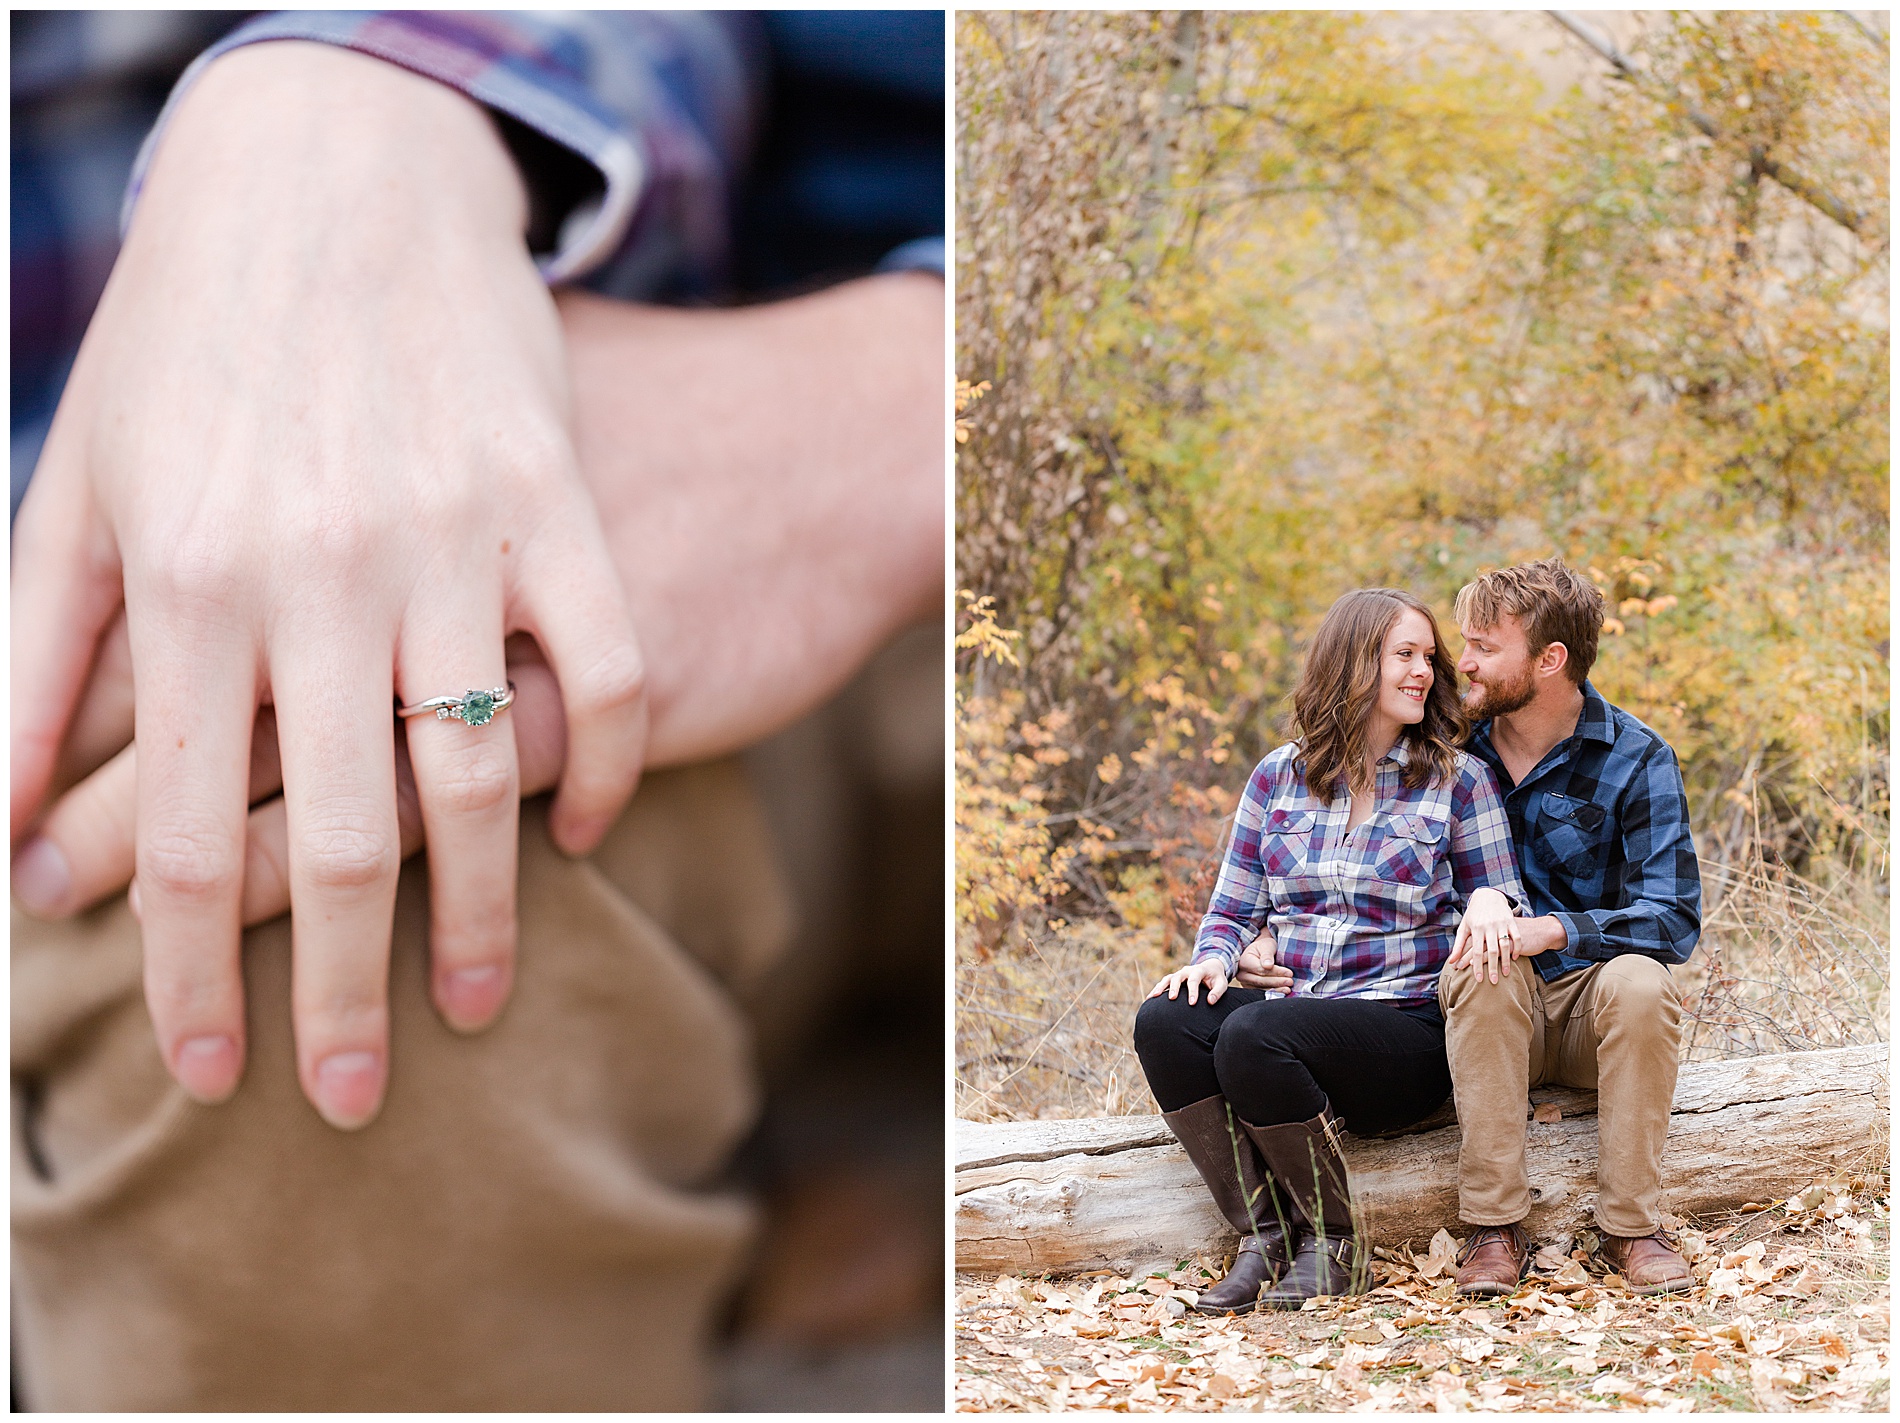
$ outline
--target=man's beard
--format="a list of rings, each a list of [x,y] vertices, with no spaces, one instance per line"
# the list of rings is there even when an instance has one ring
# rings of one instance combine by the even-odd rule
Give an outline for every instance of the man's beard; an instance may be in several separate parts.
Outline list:
[[[1509,714],[1526,706],[1533,700],[1535,693],[1531,671],[1527,666],[1516,680],[1507,682],[1491,681],[1472,685],[1470,690],[1477,698],[1475,705],[1468,694],[1465,704],[1466,713],[1475,721]]]

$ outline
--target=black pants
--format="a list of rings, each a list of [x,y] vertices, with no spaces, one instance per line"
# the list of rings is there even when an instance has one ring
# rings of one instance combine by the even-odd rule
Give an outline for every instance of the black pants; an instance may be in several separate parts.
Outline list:
[[[1163,1111],[1174,1111],[1215,1094],[1225,1096],[1239,1119],[1261,1127],[1310,1120],[1329,1103],[1350,1131],[1362,1135],[1397,1129],[1430,1115],[1451,1092],[1442,1021],[1432,1011],[1405,1010],[1384,1002],[1350,998],[1266,998],[1263,991],[1229,986],[1218,1003],[1189,1005],[1185,989],[1173,1001],[1165,996],[1145,1000],[1136,1017],[1133,1042],[1150,1086]]]

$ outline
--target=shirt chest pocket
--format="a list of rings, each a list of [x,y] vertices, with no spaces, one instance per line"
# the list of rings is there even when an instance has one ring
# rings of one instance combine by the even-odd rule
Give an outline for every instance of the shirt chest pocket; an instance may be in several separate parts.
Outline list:
[[[1368,846],[1373,877],[1381,881],[1421,889],[1430,884],[1446,848],[1449,826],[1447,821],[1413,813],[1397,813],[1371,832],[1371,842]]]
[[[1609,814],[1604,807],[1588,800],[1547,792],[1541,799],[1537,834],[1533,846],[1536,857],[1548,869],[1561,872],[1573,878],[1588,878],[1600,870],[1604,863],[1611,825]]]
[[[1260,852],[1263,872],[1269,880],[1284,880],[1303,873],[1309,859],[1309,847],[1315,821],[1314,812],[1275,808],[1268,813],[1261,829]]]

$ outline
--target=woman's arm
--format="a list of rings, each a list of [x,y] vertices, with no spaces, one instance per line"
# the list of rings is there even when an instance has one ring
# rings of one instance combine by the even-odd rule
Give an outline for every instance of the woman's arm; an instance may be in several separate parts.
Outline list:
[[[1469,962],[1474,972],[1495,982],[1510,974],[1513,959],[1524,956],[1529,946],[1518,919],[1528,916],[1527,902],[1519,877],[1506,813],[1490,769],[1467,757],[1452,798],[1451,859],[1455,895],[1465,905],[1448,968]]]
[[[1233,830],[1210,902],[1197,933],[1194,961],[1210,960],[1218,962],[1225,978],[1234,976],[1243,949],[1254,941],[1267,922],[1271,909],[1270,888],[1261,856],[1262,830],[1279,779],[1269,757],[1255,768],[1236,811]]]

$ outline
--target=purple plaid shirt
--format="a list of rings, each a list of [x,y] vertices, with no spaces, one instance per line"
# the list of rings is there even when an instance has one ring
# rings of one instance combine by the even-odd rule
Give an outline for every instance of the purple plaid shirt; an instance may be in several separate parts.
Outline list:
[[[1487,886],[1504,893],[1520,916],[1528,913],[1516,865],[1505,811],[1491,770],[1473,756],[1458,752],[1454,780],[1409,791],[1400,780],[1410,750],[1403,738],[1377,766],[1373,814],[1349,832],[1350,797],[1323,802],[1308,792],[1294,768],[1297,746],[1291,742],[1270,753],[1255,769],[1241,800],[1220,875],[1197,936],[1195,961],[1219,961],[1231,978],[1241,950],[1270,923],[1281,963],[1292,971],[1295,995],[1429,1002],[1472,891]]]

